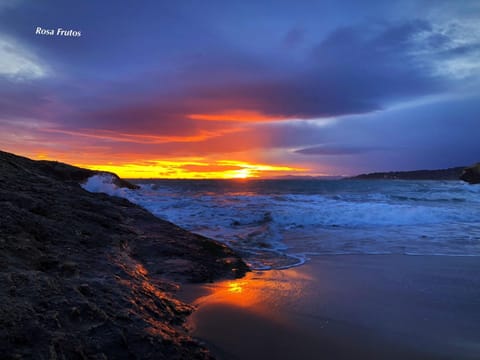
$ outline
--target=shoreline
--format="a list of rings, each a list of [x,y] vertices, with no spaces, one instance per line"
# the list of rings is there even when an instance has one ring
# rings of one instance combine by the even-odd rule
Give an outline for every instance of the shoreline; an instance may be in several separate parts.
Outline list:
[[[317,359],[321,357],[339,359],[477,359],[480,348],[480,265],[475,257],[384,255],[328,255],[315,257],[301,267],[248,273],[244,278],[233,281],[223,281],[207,285],[185,287],[178,295],[181,300],[197,298],[192,304],[198,308],[190,316],[187,324],[193,336],[206,344],[219,359]]]
[[[12,357],[27,357],[33,354],[48,354],[52,357],[81,357],[148,358],[154,356],[167,359],[188,358],[211,359],[211,353],[222,359],[317,359],[323,357],[339,359],[362,358],[415,359],[473,359],[480,351],[480,298],[480,264],[472,256],[336,255],[316,256],[303,265],[282,270],[254,271],[239,279],[249,270],[242,259],[224,244],[187,231],[124,199],[85,191],[79,184],[94,174],[102,174],[56,162],[34,161],[0,151],[0,206],[5,216],[0,219],[1,279],[5,285],[0,293],[2,300],[0,323],[0,353]],[[136,187],[118,178],[112,177],[117,186]]]

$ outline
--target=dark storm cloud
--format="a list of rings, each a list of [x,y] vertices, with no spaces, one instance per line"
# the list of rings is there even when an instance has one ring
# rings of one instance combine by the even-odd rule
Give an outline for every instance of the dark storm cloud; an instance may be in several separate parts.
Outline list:
[[[232,77],[228,83],[221,83],[210,84],[208,81],[193,85],[192,90],[185,93],[185,100],[215,98],[221,109],[234,106],[233,101],[236,107],[259,110],[266,114],[275,116],[309,118],[365,113],[381,109],[390,103],[414,97],[436,93],[445,89],[447,79],[442,79],[432,74],[430,59],[417,58],[413,53],[419,45],[413,40],[417,36],[426,33],[431,34],[431,26],[426,21],[413,21],[398,25],[380,24],[373,26],[340,28],[329,35],[314,48],[312,56],[306,58],[301,67],[292,67],[279,61],[270,63],[270,69],[266,68],[265,63],[255,62],[243,63],[242,72],[255,75],[248,78]],[[206,65],[202,70],[215,77],[219,65],[210,67]],[[233,74],[239,69],[233,62],[230,69]],[[220,56],[213,63],[218,63]],[[189,70],[195,72],[195,67]]]
[[[259,60],[242,54],[228,53],[206,55],[169,78],[168,82],[173,87],[181,85],[181,89],[169,95],[160,90],[162,86],[152,87],[150,95],[155,106],[142,102],[122,105],[116,108],[100,110],[82,117],[82,121],[94,123],[96,127],[117,125],[125,127],[130,123],[134,126],[142,125],[151,128],[155,126],[173,126],[189,125],[185,118],[191,113],[208,113],[242,109],[258,111],[266,115],[281,118],[313,118],[366,113],[379,110],[396,101],[441,92],[447,80],[438,78],[430,73],[428,61],[413,57],[413,53],[419,45],[413,40],[419,35],[430,35],[432,27],[425,21],[412,21],[394,25],[378,24],[374,26],[341,28],[332,33],[313,49],[312,55],[305,60],[303,68],[297,69],[280,62],[269,67],[265,60]]]
[[[143,7],[121,6],[109,13],[107,8],[84,4],[75,11],[70,11],[64,6],[52,7],[52,12],[41,12],[46,5],[25,4],[2,15],[10,30],[17,29],[17,34],[52,59],[53,64],[60,63],[58,70],[67,72],[71,84],[80,84],[94,72],[99,80],[92,80],[88,88],[76,90],[76,97],[61,96],[70,108],[77,108],[77,113],[61,120],[71,126],[80,125],[98,128],[119,126],[125,129],[144,126],[166,128],[183,123],[185,129],[192,125],[185,118],[192,113],[207,113],[241,109],[256,111],[279,118],[311,118],[366,113],[382,109],[395,102],[443,91],[447,80],[432,76],[429,60],[414,56],[413,52],[418,45],[414,40],[418,35],[435,36],[430,23],[420,20],[392,23],[367,24],[338,28],[325,36],[299,62],[293,63],[288,60],[288,48],[282,57],[268,53],[253,54],[229,44],[213,30],[207,18],[193,18],[179,7],[149,2]],[[20,14],[39,9],[38,21],[56,25],[61,17],[66,23],[86,28],[92,34],[73,41],[54,42],[44,39],[33,39],[30,27],[32,21]],[[283,44],[294,47],[306,37],[304,28],[293,26],[286,33]],[[121,86],[104,86],[113,75],[123,82]],[[97,101],[106,97],[106,90],[116,96],[117,101]],[[128,16],[143,18],[141,22],[121,23]],[[102,27],[94,22],[97,15],[104,18]],[[88,16],[95,9],[96,16]],[[104,88],[104,94],[99,94],[99,89]],[[27,100],[23,106],[30,107]],[[174,57],[178,61],[172,65]],[[83,68],[88,75],[82,74]]]
[[[425,21],[413,21],[404,24],[350,27],[336,30],[314,48],[312,57],[305,60],[302,68],[288,69],[284,73],[278,72],[274,76],[266,77],[263,72],[257,80],[244,82],[236,80],[224,85],[211,86],[207,83],[189,96],[216,98],[220,103],[228,99],[236,99],[238,106],[259,110],[269,115],[308,118],[364,113],[381,109],[390,103],[419,96],[437,93],[445,89],[447,80],[434,76],[428,59],[419,58],[413,54],[418,45],[414,39],[418,35],[431,32],[431,26]]]
[[[333,111],[335,115],[364,112],[379,109],[389,103],[413,97],[435,93],[445,89],[445,79],[441,79],[433,75],[430,59],[417,56],[415,51],[419,45],[414,39],[418,36],[427,34],[431,32],[431,26],[426,21],[412,21],[401,24],[388,25],[382,24],[341,28],[332,33],[314,49],[314,56],[318,64],[312,78],[318,83],[323,83],[337,103],[345,104],[343,111]]]

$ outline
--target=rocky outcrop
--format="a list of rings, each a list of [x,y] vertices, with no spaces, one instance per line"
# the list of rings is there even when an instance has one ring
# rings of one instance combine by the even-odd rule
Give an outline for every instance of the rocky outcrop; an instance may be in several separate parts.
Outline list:
[[[138,189],[138,186],[118,177],[116,174],[109,172],[86,169],[73,166],[55,161],[49,161],[43,160],[34,162],[27,158],[0,151],[0,160],[13,168],[20,169],[26,172],[32,172],[32,171],[41,176],[47,175],[52,178],[65,182],[69,182],[82,183],[92,176],[99,174],[109,174],[112,178],[115,185],[122,188],[134,189]]]
[[[480,184],[480,163],[477,163],[477,164],[464,168],[460,176],[460,179],[471,184]]]
[[[188,336],[182,324],[192,307],[175,299],[174,294],[179,282],[191,281],[196,282],[242,276],[248,269],[241,259],[225,245],[186,231],[168,222],[158,219],[143,209],[123,199],[86,191],[78,184],[92,175],[91,171],[53,162],[34,161],[0,151],[0,298],[0,352],[2,359],[34,358],[33,359],[209,359],[208,351]]]

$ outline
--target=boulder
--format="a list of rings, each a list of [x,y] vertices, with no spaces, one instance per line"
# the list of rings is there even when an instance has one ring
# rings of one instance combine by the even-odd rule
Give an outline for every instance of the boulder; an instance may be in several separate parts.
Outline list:
[[[479,184],[480,182],[480,163],[465,168],[460,176],[460,179],[471,184]]]

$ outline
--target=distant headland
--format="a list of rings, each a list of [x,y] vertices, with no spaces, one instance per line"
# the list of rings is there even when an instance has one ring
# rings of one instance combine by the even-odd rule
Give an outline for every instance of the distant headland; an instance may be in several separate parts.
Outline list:
[[[366,173],[351,177],[344,178],[348,180],[375,180],[379,179],[390,180],[463,180],[470,183],[480,183],[480,163],[469,167],[461,166],[444,169],[428,170],[400,171],[382,172]]]

